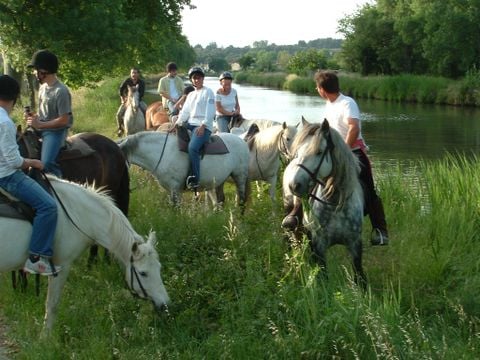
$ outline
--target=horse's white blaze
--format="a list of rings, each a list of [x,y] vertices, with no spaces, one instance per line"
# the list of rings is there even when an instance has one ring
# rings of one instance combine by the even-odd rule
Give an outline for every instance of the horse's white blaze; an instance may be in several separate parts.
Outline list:
[[[140,102],[138,88],[130,86],[128,88],[128,96],[126,106],[126,110],[124,116],[124,127],[127,135],[136,133],[145,130],[146,125],[145,122],[145,117],[143,113],[139,107]]]
[[[45,318],[45,330],[48,331],[52,328],[63,286],[67,278],[71,264],[90,245],[95,242],[110,250],[124,266],[129,277],[133,247],[137,244],[137,251],[134,257],[133,266],[147,273],[141,280],[150,300],[158,307],[168,303],[169,297],[161,280],[160,265],[157,253],[153,245],[155,235],[151,233],[151,240],[146,243],[134,230],[127,219],[106,194],[92,188],[82,186],[62,180],[51,178],[52,185],[61,200],[69,215],[79,229],[75,227],[60,206],[55,237],[53,262],[63,267],[57,277],[49,277],[48,289]],[[32,229],[29,222],[7,218],[0,218],[0,268],[0,272],[21,269],[28,255],[28,246]],[[132,288],[138,295],[143,296],[137,285]]]

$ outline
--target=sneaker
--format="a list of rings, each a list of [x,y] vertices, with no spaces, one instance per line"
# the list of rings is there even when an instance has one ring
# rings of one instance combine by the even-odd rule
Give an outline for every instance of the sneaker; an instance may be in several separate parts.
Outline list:
[[[375,246],[380,245],[380,246],[387,245],[388,245],[389,241],[388,235],[384,232],[377,228],[374,228],[372,231],[371,240],[371,244]]]
[[[62,270],[60,266],[53,266],[53,263],[48,259],[40,256],[36,261],[31,259],[30,256],[27,260],[24,266],[24,271],[34,274],[38,274],[48,276],[54,275]]]
[[[199,187],[199,185],[196,180],[196,177],[192,175],[193,176],[188,176],[186,180],[186,187],[190,190],[197,190]]]

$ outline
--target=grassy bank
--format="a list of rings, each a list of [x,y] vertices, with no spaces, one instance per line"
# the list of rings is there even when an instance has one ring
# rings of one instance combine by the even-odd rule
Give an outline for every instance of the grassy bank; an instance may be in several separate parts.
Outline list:
[[[38,339],[43,313],[46,282],[42,282],[41,297],[36,298],[32,284],[25,294],[11,290],[9,273],[0,276],[0,313],[10,327],[8,338],[17,350],[11,357],[22,359],[148,359],[157,358],[180,359],[306,359],[339,358],[344,359],[403,358],[474,359],[479,352],[480,278],[479,266],[478,211],[480,161],[452,157],[435,163],[420,162],[417,166],[418,182],[414,187],[402,167],[392,168],[377,178],[385,206],[391,233],[391,245],[383,248],[373,248],[368,244],[369,222],[365,220],[364,263],[370,287],[364,294],[351,283],[350,262],[343,247],[332,248],[328,253],[329,279],[320,283],[316,278],[318,269],[310,260],[310,250],[306,243],[290,248],[280,228],[282,210],[277,206],[271,206],[267,193],[255,194],[245,215],[241,216],[234,206],[231,187],[226,210],[215,213],[196,202],[187,193],[182,209],[176,210],[168,206],[167,195],[149,174],[132,166],[131,222],[139,234],[147,234],[150,229],[157,230],[158,250],[163,267],[163,279],[173,301],[168,314],[154,314],[150,304],[133,298],[125,288],[122,272],[118,265],[100,262],[91,270],[86,269],[86,253],[73,268],[62,297],[58,319],[51,339],[46,341]],[[76,131],[95,130],[114,137],[118,81],[106,81],[100,89],[79,91],[74,94]]]
[[[358,75],[346,74],[339,72],[341,91],[357,98],[373,99],[397,102],[405,102],[462,106],[480,106],[480,79],[478,74],[474,73],[467,75],[463,80],[456,80],[427,76],[404,75],[392,76],[374,76],[362,77]],[[277,73],[270,74],[258,73],[240,72],[235,75],[236,82],[287,90],[300,94],[317,94],[313,77],[302,77]]]

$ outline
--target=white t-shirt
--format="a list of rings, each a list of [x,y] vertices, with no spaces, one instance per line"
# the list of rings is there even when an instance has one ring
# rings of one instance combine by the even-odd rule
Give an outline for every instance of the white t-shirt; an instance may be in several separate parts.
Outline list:
[[[192,125],[200,126],[204,123],[208,130],[213,131],[213,122],[215,115],[215,96],[212,90],[206,87],[202,87],[201,89],[190,92],[187,97],[181,111],[180,112],[176,123],[181,124],[187,122]]]
[[[360,112],[358,106],[354,100],[350,97],[344,95],[340,93],[336,100],[334,102],[326,101],[325,116],[331,126],[338,131],[344,140],[346,139],[349,127],[348,124],[348,119],[351,118],[358,120],[360,132],[356,140],[363,139],[361,131],[361,125]]]
[[[233,88],[231,88],[231,92],[227,95],[221,94],[217,92],[215,99],[216,102],[220,102],[221,105],[225,111],[232,112],[235,110],[236,102],[237,91]],[[224,115],[217,111],[216,110],[216,115],[220,115],[218,116]]]

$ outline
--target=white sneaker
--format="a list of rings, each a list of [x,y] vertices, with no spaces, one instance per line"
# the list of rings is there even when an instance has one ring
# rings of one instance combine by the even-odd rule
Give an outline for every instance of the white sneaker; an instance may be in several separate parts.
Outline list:
[[[48,276],[54,275],[62,270],[60,266],[51,266],[53,265],[47,258],[40,256],[38,260],[34,262],[31,261],[30,256],[27,260],[24,266],[24,271],[34,274],[38,274]]]

